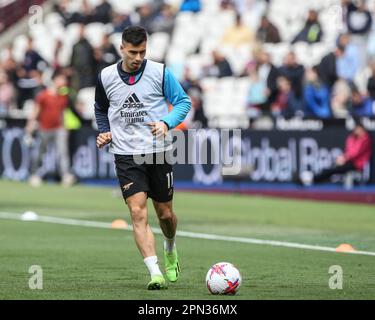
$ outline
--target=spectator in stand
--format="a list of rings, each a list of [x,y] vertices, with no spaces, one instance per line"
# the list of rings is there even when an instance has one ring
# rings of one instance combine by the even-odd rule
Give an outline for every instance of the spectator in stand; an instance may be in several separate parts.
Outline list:
[[[291,90],[291,85],[289,80],[285,77],[282,76],[277,78],[277,87],[278,89],[277,94],[275,100],[272,104],[271,107],[271,111],[273,116],[278,116],[282,114],[283,112],[287,110],[288,106],[289,94],[290,96]]]
[[[72,159],[74,155],[74,142],[81,134],[80,130],[82,126],[84,120],[83,116],[84,114],[85,108],[84,104],[77,103],[77,93],[70,85],[70,79],[66,71],[68,69],[61,69],[61,73],[66,76],[67,81],[67,85],[62,87],[59,91],[60,95],[67,96],[68,100],[68,106],[64,109],[63,118],[63,123],[68,135],[68,143],[69,159]]]
[[[331,92],[331,109],[334,117],[337,118],[344,118],[348,115],[348,111],[350,106],[351,91],[350,87],[346,81],[342,79],[339,79],[334,85]]]
[[[279,74],[278,69],[272,64],[270,55],[264,51],[261,51],[257,56],[257,66],[259,78],[266,82],[267,90],[267,104],[270,105],[274,100],[276,96],[277,92],[277,78]]]
[[[343,54],[337,57],[336,62],[337,76],[342,79],[345,79],[350,84],[352,84],[357,73],[360,69],[360,63],[359,59],[360,55],[358,47],[351,42],[351,38],[349,34],[343,34],[338,37],[338,46],[344,49]]]
[[[372,25],[371,29],[367,38],[366,50],[366,54],[367,60],[373,60],[375,56],[375,24],[372,24]]]
[[[362,171],[371,158],[372,150],[371,138],[369,134],[363,126],[363,125],[357,122],[354,129],[346,140],[344,154],[336,158],[334,167],[324,169],[321,173],[314,175],[310,172],[301,176],[304,178],[298,180],[299,183],[306,185],[310,185],[316,183],[326,182],[333,174],[343,174],[352,171]]]
[[[365,68],[368,62],[367,50],[369,43],[369,35],[371,30],[372,24],[372,16],[367,7],[365,0],[359,0],[354,3],[354,1],[348,4],[347,9],[347,27],[348,31],[351,36],[351,44],[357,47],[357,63],[360,69]]]
[[[203,101],[203,90],[200,84],[198,79],[192,76],[189,68],[186,67],[184,71],[184,77],[182,81],[181,80],[181,85],[185,92],[189,95],[192,105],[192,107],[185,120],[184,125],[185,129],[194,128],[206,128],[208,125],[208,120],[204,114]]]
[[[48,64],[44,58],[35,50],[33,45],[33,41],[31,37],[28,37],[28,41],[27,48],[25,53],[23,65],[23,69],[28,73],[31,71],[43,71],[47,68]]]
[[[133,25],[131,15],[129,14],[119,14],[121,13],[114,12],[113,14],[113,18],[112,22],[113,26],[113,31],[114,33],[118,33],[122,32],[125,28],[130,26]]]
[[[300,41],[309,43],[310,44],[320,42],[323,34],[321,25],[320,24],[318,20],[318,12],[315,10],[309,10],[307,19],[303,28],[295,37],[292,41],[292,45],[293,44]]]
[[[95,7],[91,13],[92,18],[91,21],[94,22],[99,22],[105,24],[110,23],[112,20],[112,7],[110,3],[106,0],[102,0],[100,4]]]
[[[75,22],[73,18],[73,13],[69,12],[67,9],[68,4],[68,0],[64,0],[53,4],[55,5],[53,6],[54,10],[55,11],[60,15],[63,20],[64,27],[65,27],[70,24],[70,23]]]
[[[195,128],[193,129],[207,128],[208,122],[208,120],[204,113],[202,96],[200,90],[197,88],[191,87],[187,93],[191,101],[192,107],[190,110],[188,115],[185,121],[186,122],[186,126],[188,129]]]
[[[337,59],[341,57],[344,53],[345,48],[338,44],[335,49],[335,50],[329,53],[325,56],[323,57],[321,61],[317,67],[318,74],[323,84],[327,86],[331,90],[338,78],[337,71]]]
[[[197,89],[202,95],[202,89],[198,79],[197,78],[192,76],[190,70],[187,66],[184,71],[183,80],[181,81],[181,85],[185,92],[187,92],[191,89]]]
[[[37,70],[33,70],[27,73],[22,67],[18,67],[16,74],[16,87],[17,94],[16,103],[18,109],[23,109],[24,105],[27,100],[33,100],[35,97],[43,87],[42,80],[42,73]]]
[[[269,110],[267,102],[269,92],[267,88],[267,82],[263,79],[261,79],[258,73],[258,70],[254,69],[254,70],[250,72],[250,85],[248,93],[247,100],[248,114],[249,118],[255,118],[259,116],[266,111],[270,111]]]
[[[92,8],[89,3],[88,0],[82,0],[81,7],[81,8],[78,12],[78,23],[87,24],[91,22],[92,22]]]
[[[10,82],[15,86],[16,85],[17,77],[17,72],[18,66],[13,56],[13,47],[11,43],[6,49],[5,56],[2,62],[2,67],[3,69],[6,73]]]
[[[204,72],[205,76],[210,77],[218,77],[218,78],[234,76],[230,65],[226,58],[218,51],[214,50],[212,53],[213,60],[213,64],[204,68]]]
[[[63,45],[62,41],[58,39],[55,43],[54,55],[52,63],[52,68],[55,70],[59,69],[63,66],[60,65],[59,56],[60,51],[61,53],[62,45]]]
[[[370,117],[375,115],[374,108],[373,106],[374,102],[370,97],[366,96],[362,96],[358,89],[355,86],[352,90],[351,106],[350,110],[350,114],[355,117]]]
[[[304,70],[304,66],[297,63],[296,57],[294,52],[290,52],[285,56],[283,65],[279,69],[279,75],[286,77],[291,83],[293,92],[294,92],[297,99],[301,99],[303,95],[303,86]]]
[[[279,76],[277,80],[278,92],[274,101],[271,106],[271,112],[273,116],[282,116],[287,118],[291,117],[295,115],[303,115],[303,103],[301,98],[297,97],[295,93],[292,89],[292,85],[290,80],[284,76]]]
[[[232,0],[221,0],[220,3],[220,8],[221,10],[225,10],[236,11],[236,5],[234,1]]]
[[[253,70],[258,66],[259,62],[262,52],[264,52],[264,49],[261,43],[257,42],[255,42],[254,46],[250,49],[250,53],[249,54],[250,57],[249,61],[245,64],[244,69],[241,75],[239,76],[244,77],[248,77]]]
[[[54,5],[54,9],[63,19],[65,28],[68,24],[75,23],[79,23],[86,24],[90,23],[92,18],[91,15],[91,8],[86,0],[82,1],[80,10],[73,12],[72,12],[68,10],[69,0],[62,0],[64,1],[60,1]]]
[[[165,4],[168,4],[169,1],[161,0],[152,0],[154,1],[149,1],[150,5],[151,4],[152,9],[154,13],[154,17],[155,17],[160,14],[160,13],[162,9]]]
[[[151,25],[152,32],[165,32],[172,36],[173,28],[174,30],[175,20],[175,13],[172,6],[167,4],[163,4],[161,7],[160,12],[154,19]]]
[[[248,45],[253,42],[254,42],[254,36],[252,32],[250,31],[249,27],[243,24],[242,20],[241,15],[237,13],[235,25],[230,27],[225,30],[221,41],[222,45],[225,45],[235,47],[239,47],[243,45]]]
[[[152,34],[153,32],[152,27],[155,16],[155,13],[151,4],[152,3],[146,3],[138,7],[137,11],[139,16],[139,21],[138,25],[142,26],[143,27],[147,30],[148,34]]]
[[[35,107],[29,118],[25,129],[26,133],[27,141],[31,140],[30,138],[39,124],[39,133],[41,141],[37,159],[32,164],[31,174],[29,182],[33,186],[39,186],[42,181],[42,177],[39,168],[42,162],[49,143],[53,142],[56,148],[58,155],[61,181],[63,185],[68,186],[75,182],[74,176],[70,172],[70,166],[68,152],[68,135],[63,122],[63,114],[69,103],[68,95],[66,91],[67,80],[64,74],[57,72],[52,76],[52,85],[41,92],[37,97],[35,101]]]
[[[375,101],[375,60],[373,61],[372,61],[370,65],[371,71],[371,75],[368,80],[367,85],[367,90],[368,94],[371,98],[371,99]]]
[[[329,118],[332,116],[329,103],[330,95],[329,89],[319,78],[317,70],[317,66],[310,69],[307,69],[305,75],[306,81],[304,89],[305,113],[306,116],[312,116],[320,118]]]
[[[17,105],[18,109],[24,109],[24,103],[28,100],[33,100],[38,93],[42,86],[42,72],[46,69],[48,65],[47,63],[34,48],[32,38],[28,36],[28,42],[27,47],[22,65],[17,68],[16,75],[15,84],[17,92]]]
[[[8,114],[9,111],[12,107],[15,93],[14,90],[12,83],[9,81],[7,73],[1,69],[0,70],[0,116]]]
[[[196,13],[197,12],[201,11],[201,4],[200,0],[184,0],[181,5],[180,7],[180,11],[188,11]]]
[[[70,65],[72,69],[73,76],[72,83],[73,88],[77,90],[82,88],[91,87],[95,86],[96,80],[97,66],[97,62],[94,55],[94,50],[89,42],[85,36],[85,26],[81,24],[79,34],[79,41],[73,46]]]
[[[365,0],[356,0],[357,5],[352,1],[345,1],[343,6],[346,6],[346,20],[348,32],[352,34],[367,35],[371,28],[372,23],[372,19],[371,14],[367,8]]]
[[[113,44],[110,40],[110,35],[108,34],[103,35],[103,40],[101,45],[99,48],[95,49],[96,60],[98,61],[98,72],[110,65],[115,63],[120,59],[120,55],[118,54],[117,50]]]
[[[281,40],[278,30],[274,24],[272,24],[266,16],[262,16],[261,22],[256,34],[256,39],[262,43],[279,43]]]
[[[271,61],[270,55],[260,48],[253,51],[253,55],[255,58],[255,60],[251,60],[246,66],[244,72],[241,76],[249,76],[256,69],[258,79],[266,84],[267,105],[271,105],[274,100],[276,96],[278,91],[277,86],[278,68],[273,65]]]

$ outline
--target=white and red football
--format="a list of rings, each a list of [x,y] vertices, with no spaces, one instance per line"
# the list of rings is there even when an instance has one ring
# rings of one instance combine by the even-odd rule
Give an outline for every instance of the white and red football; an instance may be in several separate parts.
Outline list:
[[[220,262],[215,264],[211,267],[207,273],[206,278],[206,284],[209,291],[213,294],[223,294],[234,295],[239,289],[241,285],[242,281],[241,275],[239,271],[233,264],[226,262]]]

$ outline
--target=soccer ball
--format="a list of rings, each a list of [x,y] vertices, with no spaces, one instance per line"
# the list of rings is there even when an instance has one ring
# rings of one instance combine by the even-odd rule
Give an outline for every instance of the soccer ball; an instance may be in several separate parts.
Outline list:
[[[233,264],[226,262],[220,262],[215,264],[211,267],[207,273],[206,278],[206,284],[208,289],[210,293],[215,294],[234,295],[239,289],[242,283],[242,279],[239,271]]]

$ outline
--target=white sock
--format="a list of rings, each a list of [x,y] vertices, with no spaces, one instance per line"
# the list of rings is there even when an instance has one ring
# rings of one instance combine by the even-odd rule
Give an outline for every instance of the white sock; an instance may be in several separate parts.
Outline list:
[[[144,258],[144,262],[146,265],[148,269],[151,276],[151,277],[155,275],[162,275],[162,274],[159,268],[157,256],[151,256]]]
[[[176,244],[175,246],[175,237],[171,238],[171,239],[164,237],[164,250],[168,253],[172,253],[174,248],[175,248]]]

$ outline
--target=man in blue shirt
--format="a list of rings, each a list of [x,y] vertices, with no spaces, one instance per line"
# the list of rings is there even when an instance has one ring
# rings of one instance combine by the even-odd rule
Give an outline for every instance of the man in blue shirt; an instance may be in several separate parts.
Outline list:
[[[350,41],[350,34],[341,34],[338,39],[338,45],[344,48],[343,55],[336,59],[336,65],[337,73],[338,77],[344,79],[349,83],[353,83],[355,77],[360,67],[359,59],[360,53],[357,46]]]
[[[154,235],[148,223],[147,198],[152,198],[154,207],[164,236],[164,259],[167,279],[172,282],[177,281],[180,271],[175,241],[177,218],[172,208],[173,188],[173,174],[172,165],[165,161],[160,163],[160,154],[164,160],[166,155],[172,148],[169,130],[173,129],[184,120],[191,107],[191,102],[179,83],[170,71],[162,64],[145,59],[147,40],[147,35],[145,29],[135,26],[127,28],[123,31],[121,49],[123,60],[102,70],[99,75],[96,88],[95,101],[95,112],[97,125],[100,132],[97,138],[97,147],[101,148],[110,143],[110,152],[114,153],[116,170],[123,196],[130,212],[136,244],[150,273],[151,279],[147,287],[150,291],[168,288],[159,267],[156,252]],[[151,155],[153,161],[140,164],[135,157]],[[172,112],[168,112],[168,100],[173,106]]]

